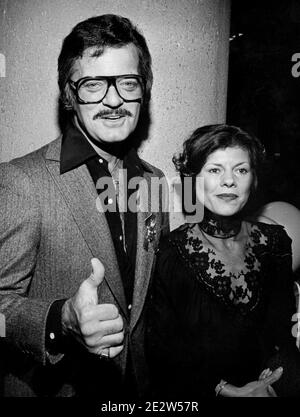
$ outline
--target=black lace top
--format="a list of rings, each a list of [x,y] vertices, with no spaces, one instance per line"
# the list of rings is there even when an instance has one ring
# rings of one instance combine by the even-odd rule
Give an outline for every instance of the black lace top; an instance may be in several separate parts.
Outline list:
[[[186,224],[175,230],[160,245],[148,317],[147,348],[154,393],[161,397],[192,398],[214,396],[214,388],[222,378],[235,385],[240,386],[257,379],[269,359],[288,349],[296,358],[300,380],[299,356],[292,333],[292,316],[295,312],[295,304],[291,263],[291,241],[282,227],[258,223],[243,222],[242,227],[246,236],[242,244],[243,252],[230,255],[231,262],[227,262],[228,256],[217,250],[197,224]]]

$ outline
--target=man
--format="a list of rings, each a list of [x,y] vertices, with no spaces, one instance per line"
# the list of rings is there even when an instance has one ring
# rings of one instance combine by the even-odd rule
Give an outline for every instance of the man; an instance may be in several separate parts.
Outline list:
[[[147,371],[144,354],[144,328],[146,298],[157,245],[162,230],[168,230],[167,210],[163,211],[161,193],[157,211],[151,210],[148,198],[141,211],[141,201],[146,198],[153,178],[162,178],[162,172],[140,159],[132,147],[139,118],[149,102],[152,83],[151,59],[145,39],[128,19],[114,15],[103,15],[80,22],[64,40],[58,62],[60,98],[69,115],[61,137],[33,153],[0,166],[0,311],[5,319],[6,336],[3,340],[1,357],[5,359],[4,396],[96,396],[100,399],[144,395],[147,388]],[[138,178],[143,185],[134,190],[127,184]],[[130,199],[131,209],[125,209]]]

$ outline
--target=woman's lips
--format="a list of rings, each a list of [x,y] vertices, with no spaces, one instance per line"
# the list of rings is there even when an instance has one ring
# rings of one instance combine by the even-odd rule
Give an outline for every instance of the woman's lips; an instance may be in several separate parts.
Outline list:
[[[234,200],[238,198],[238,195],[230,193],[221,193],[223,194],[218,194],[217,197],[221,199],[226,201],[230,201]]]

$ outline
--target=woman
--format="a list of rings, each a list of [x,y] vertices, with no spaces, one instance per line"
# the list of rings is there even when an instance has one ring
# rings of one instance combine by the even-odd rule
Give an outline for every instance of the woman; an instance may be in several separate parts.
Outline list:
[[[258,140],[237,127],[224,125],[212,125],[198,128],[185,143],[182,154],[172,160],[183,179],[192,176],[194,185],[192,192],[204,206],[204,215],[202,221],[183,225],[176,229],[160,244],[150,306],[147,339],[149,361],[154,393],[163,397],[188,398],[219,396],[255,396],[300,395],[299,382],[300,376],[299,355],[291,332],[292,324],[291,319],[295,309],[291,263],[291,242],[282,226],[246,221],[245,216],[250,196],[255,191],[264,155],[264,149]]]

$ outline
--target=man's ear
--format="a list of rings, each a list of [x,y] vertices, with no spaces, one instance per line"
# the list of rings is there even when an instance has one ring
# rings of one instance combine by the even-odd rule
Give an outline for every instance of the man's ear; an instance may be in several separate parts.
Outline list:
[[[65,110],[69,111],[74,110],[74,106],[76,102],[75,95],[68,82],[65,86],[63,98],[62,96],[62,102]]]

